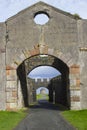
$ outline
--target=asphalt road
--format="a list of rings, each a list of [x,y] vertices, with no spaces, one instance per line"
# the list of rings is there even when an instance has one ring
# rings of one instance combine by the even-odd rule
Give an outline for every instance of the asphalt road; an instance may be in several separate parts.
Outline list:
[[[17,127],[13,130],[75,130],[75,128],[73,128],[67,121],[63,120],[65,119],[61,116],[59,108],[55,106],[54,105],[47,102],[39,102],[41,103],[37,105],[32,107],[32,108],[29,109],[29,114]]]

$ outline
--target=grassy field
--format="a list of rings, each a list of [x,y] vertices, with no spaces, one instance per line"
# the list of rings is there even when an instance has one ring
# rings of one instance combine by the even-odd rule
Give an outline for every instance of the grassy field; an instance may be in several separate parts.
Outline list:
[[[12,129],[16,127],[14,126],[18,126],[17,125],[26,115],[26,113],[22,111],[15,112],[1,111],[0,112],[0,130],[14,130]]]
[[[48,100],[49,98],[50,97],[46,94],[37,94],[36,98],[37,96],[37,100],[45,100],[43,99]]]
[[[62,112],[62,114],[66,120],[67,119],[76,129],[77,127],[77,130],[87,130],[87,110],[81,110],[79,111],[66,111]]]

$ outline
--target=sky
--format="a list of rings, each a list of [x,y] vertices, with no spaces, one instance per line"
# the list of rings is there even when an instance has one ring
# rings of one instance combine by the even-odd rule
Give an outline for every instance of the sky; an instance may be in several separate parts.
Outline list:
[[[37,67],[31,71],[28,75],[28,77],[32,78],[33,79],[34,79],[37,78],[35,79],[44,78],[42,79],[46,78],[50,78],[50,79],[59,75],[61,75],[61,73],[57,70],[54,68],[50,66],[40,66],[38,67]]]
[[[50,66],[41,66],[37,67],[31,71],[28,75],[29,78],[34,79],[35,79],[36,82],[36,79],[47,79],[51,80],[50,79],[55,77],[59,75],[61,75],[61,73],[57,70],[54,68]],[[47,94],[48,94],[48,88],[47,90],[45,86],[38,86],[40,87],[36,90],[36,94],[40,94],[40,91],[43,87],[45,89]],[[42,81],[43,81],[44,80],[42,80]]]
[[[40,1],[38,0],[0,0],[0,22],[3,22],[10,17],[16,14],[22,10],[32,5],[33,4],[34,4]],[[80,17],[84,18],[82,19],[87,19],[87,0],[39,0],[42,1],[51,5],[62,10],[69,12],[73,14],[76,13],[80,15]]]

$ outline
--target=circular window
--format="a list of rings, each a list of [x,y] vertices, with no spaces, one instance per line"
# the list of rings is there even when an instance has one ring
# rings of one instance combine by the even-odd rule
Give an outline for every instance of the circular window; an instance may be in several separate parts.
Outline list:
[[[35,23],[40,25],[44,25],[45,24],[49,21],[49,17],[48,14],[44,13],[37,13],[34,18]]]

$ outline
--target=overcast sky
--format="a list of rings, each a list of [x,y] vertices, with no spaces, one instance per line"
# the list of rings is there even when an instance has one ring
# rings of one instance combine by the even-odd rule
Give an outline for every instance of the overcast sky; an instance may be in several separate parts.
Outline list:
[[[36,78],[36,79],[41,78],[51,78],[55,77],[59,75],[61,75],[61,73],[54,68],[50,66],[40,66],[38,67],[37,67],[31,71],[28,75],[28,77],[33,78],[33,79]]]
[[[0,22],[2,22],[6,20],[8,18],[14,15],[18,12],[30,6],[35,3],[39,2],[39,0],[0,0]],[[58,8],[71,13],[73,14],[74,13],[78,13],[82,18],[87,19],[87,0],[40,0],[51,5]]]

